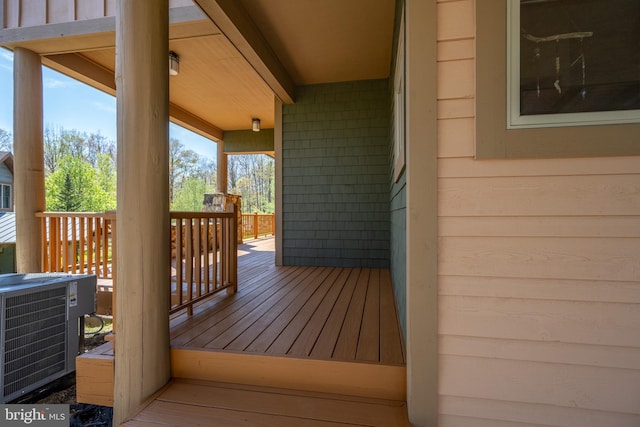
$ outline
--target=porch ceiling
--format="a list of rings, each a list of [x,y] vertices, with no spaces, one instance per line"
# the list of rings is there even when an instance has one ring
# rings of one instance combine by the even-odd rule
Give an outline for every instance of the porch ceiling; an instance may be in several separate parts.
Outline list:
[[[221,131],[250,129],[252,116],[260,118],[264,128],[272,128],[274,123],[274,94],[287,99],[287,81],[292,85],[385,78],[389,77],[395,5],[395,0],[239,0],[195,0],[209,18],[193,7],[185,8],[183,16],[172,20],[169,47],[180,56],[180,74],[170,78],[171,113],[174,121],[212,139],[221,139]],[[23,46],[43,54],[45,64],[107,92],[115,94],[113,77],[115,66],[115,32],[110,30],[108,21],[99,30],[74,36],[43,38],[33,41],[23,38],[3,45],[11,47]]]

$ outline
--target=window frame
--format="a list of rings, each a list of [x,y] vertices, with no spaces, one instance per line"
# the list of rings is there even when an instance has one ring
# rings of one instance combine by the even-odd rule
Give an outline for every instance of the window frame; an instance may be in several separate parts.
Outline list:
[[[405,42],[404,19],[404,7],[401,14],[394,68],[394,84],[393,88],[394,116],[393,151],[393,176],[394,182],[398,182],[405,167],[405,128],[406,124],[405,115],[406,111],[405,80]]]
[[[507,4],[509,0],[476,2],[476,159],[503,158],[555,158],[640,155],[640,124],[634,123],[586,125],[512,129],[508,127],[507,76]]]
[[[0,182],[0,211],[12,211],[13,209],[13,192],[12,183]],[[7,187],[9,192],[9,205],[10,206],[6,207],[3,206],[4,198],[5,187]]]
[[[507,99],[509,103],[507,110],[508,117],[507,128],[511,129],[541,127],[580,126],[607,124],[640,123],[640,110],[627,110],[550,114],[520,115],[520,70],[520,4],[520,0],[508,0],[507,7]]]

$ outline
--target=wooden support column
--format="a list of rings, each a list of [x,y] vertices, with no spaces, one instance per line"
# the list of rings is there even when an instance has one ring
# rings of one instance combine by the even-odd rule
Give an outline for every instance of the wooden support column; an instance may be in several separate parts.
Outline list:
[[[119,259],[117,266],[118,288],[116,299],[117,310],[113,426],[117,426],[137,409],[143,401],[170,379],[169,296],[170,234],[168,172],[169,87],[168,82],[168,0],[118,0],[116,4],[116,66],[118,182],[117,191],[117,252]]]
[[[228,157],[224,150],[224,142],[220,141],[217,144],[217,175],[216,192],[221,193],[228,193]]]
[[[16,215],[16,264],[18,273],[41,272],[42,255],[40,219],[35,217],[35,212],[45,211],[43,132],[43,106],[42,69],[40,55],[24,48],[15,48],[14,53],[14,177],[14,199]]]

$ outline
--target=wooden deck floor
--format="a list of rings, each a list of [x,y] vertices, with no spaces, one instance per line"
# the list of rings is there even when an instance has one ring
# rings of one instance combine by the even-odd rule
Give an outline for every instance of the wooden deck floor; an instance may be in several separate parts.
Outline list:
[[[276,267],[274,261],[274,238],[253,241],[239,247],[239,291],[233,295],[221,294],[197,305],[191,317],[184,313],[171,316],[171,348],[252,353],[326,360],[353,361],[394,365],[405,364],[403,344],[399,328],[389,271],[385,269],[375,269],[316,267]]]
[[[249,242],[239,248],[239,289],[235,295],[223,293],[196,304],[192,317],[180,312],[171,317],[171,374],[174,380],[144,405],[138,413],[123,425],[133,427],[166,425],[291,426],[406,426],[406,378],[405,355],[388,270],[317,267],[276,267],[274,261],[273,238]],[[76,359],[78,402],[113,405],[113,346],[107,344]]]

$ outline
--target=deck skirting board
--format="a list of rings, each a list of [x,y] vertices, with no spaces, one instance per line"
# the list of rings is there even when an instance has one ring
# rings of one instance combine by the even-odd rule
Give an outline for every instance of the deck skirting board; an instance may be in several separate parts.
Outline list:
[[[382,365],[382,364],[320,360],[230,352],[219,352],[185,349],[171,349],[172,377],[229,383],[243,384],[355,396],[402,401],[406,400],[406,367],[402,365]]]

